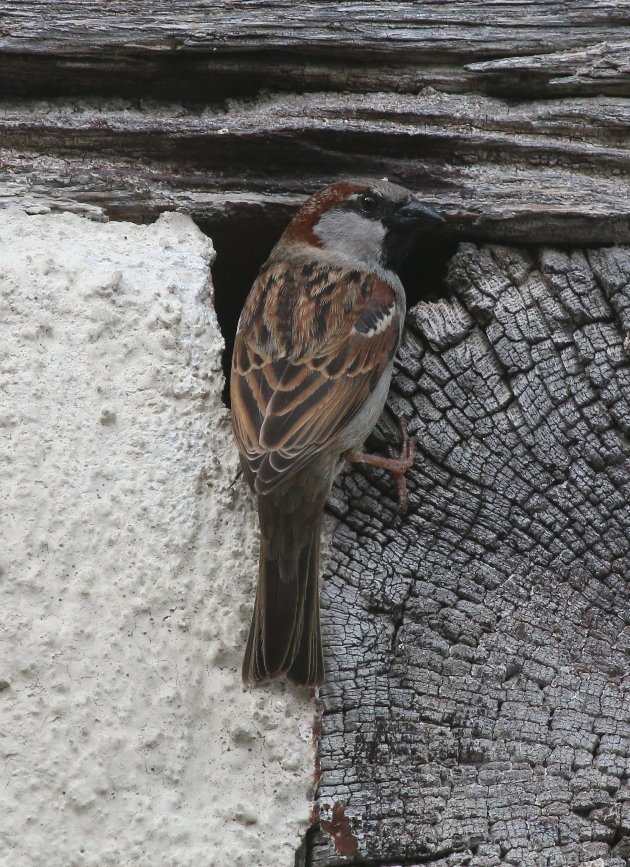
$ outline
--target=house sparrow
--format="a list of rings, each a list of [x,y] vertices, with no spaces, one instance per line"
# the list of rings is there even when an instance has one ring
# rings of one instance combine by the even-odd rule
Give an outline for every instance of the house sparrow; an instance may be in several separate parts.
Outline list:
[[[312,686],[322,683],[324,673],[319,620],[319,568],[322,515],[341,457],[385,467],[396,476],[399,499],[404,496],[404,473],[413,461],[413,444],[403,429],[403,448],[399,459],[362,454],[361,449],[384,407],[405,316],[405,293],[395,270],[406,253],[411,232],[443,221],[435,211],[417,201],[407,189],[384,181],[357,180],[334,183],[313,195],[303,205],[273,249],[251,289],[239,321],[232,360],[231,395],[233,426],[245,477],[257,496],[261,535],[258,588],[242,671],[245,683],[265,681],[284,673],[295,685]]]

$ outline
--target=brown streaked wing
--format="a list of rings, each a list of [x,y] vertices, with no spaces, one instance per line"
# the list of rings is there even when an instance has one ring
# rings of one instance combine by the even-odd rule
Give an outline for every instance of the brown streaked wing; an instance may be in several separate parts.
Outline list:
[[[350,289],[354,317],[350,318],[342,310],[348,299],[348,284],[339,279],[326,294],[333,304],[328,321],[338,325],[331,331],[330,326],[319,336],[317,326],[310,329],[310,339],[305,340],[303,325],[297,340],[297,352],[275,355],[266,353],[276,347],[262,346],[256,338],[262,328],[273,334],[272,323],[260,322],[260,312],[255,321],[245,319],[245,328],[236,336],[231,387],[234,429],[239,444],[244,470],[250,484],[258,493],[267,493],[299,470],[339,435],[367,400],[396,350],[400,333],[400,324],[393,289],[374,275],[357,272],[358,284]],[[326,269],[326,286],[331,287],[331,272]],[[279,299],[271,299],[271,307],[277,307]],[[315,307],[313,313],[322,315]]]

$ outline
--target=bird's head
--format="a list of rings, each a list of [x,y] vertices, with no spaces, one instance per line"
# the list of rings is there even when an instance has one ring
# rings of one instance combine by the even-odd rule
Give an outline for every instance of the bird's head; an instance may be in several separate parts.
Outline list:
[[[281,239],[283,245],[294,243],[305,244],[342,254],[362,263],[396,270],[404,258],[415,235],[445,221],[433,208],[418,201],[409,190],[383,180],[358,179],[337,182],[325,187],[307,199],[285,231]]]

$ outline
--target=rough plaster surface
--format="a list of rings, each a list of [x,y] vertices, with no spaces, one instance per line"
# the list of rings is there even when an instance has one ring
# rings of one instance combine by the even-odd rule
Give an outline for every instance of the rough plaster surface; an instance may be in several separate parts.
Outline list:
[[[242,485],[229,489],[236,465],[227,412],[221,405],[220,335],[208,298],[213,247],[188,218],[171,213],[147,227],[122,223],[96,224],[70,214],[39,216],[0,211],[0,453],[2,461],[0,581],[0,863],[4,867],[45,867],[290,865],[307,823],[312,769],[311,706],[306,698],[278,685],[249,692],[240,687],[238,667],[251,607],[257,545],[253,505]]]

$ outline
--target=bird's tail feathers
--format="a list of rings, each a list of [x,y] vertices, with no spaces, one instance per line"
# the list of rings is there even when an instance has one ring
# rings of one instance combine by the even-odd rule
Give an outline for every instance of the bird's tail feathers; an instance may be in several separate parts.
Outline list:
[[[263,682],[284,673],[295,685],[314,686],[322,683],[324,674],[319,615],[319,566],[323,500],[315,504],[304,504],[290,512],[285,511],[273,495],[259,496],[259,512],[261,527],[261,546],[258,585],[253,616],[243,663],[243,680],[247,683]]]

